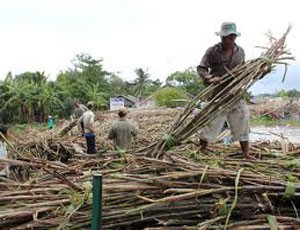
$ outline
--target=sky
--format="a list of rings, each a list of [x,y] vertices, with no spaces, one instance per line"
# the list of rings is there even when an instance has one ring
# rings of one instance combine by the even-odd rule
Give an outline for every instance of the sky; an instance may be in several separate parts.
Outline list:
[[[0,0],[0,79],[4,78],[10,70],[14,75],[27,71],[44,71],[53,81],[59,72],[72,66],[71,61],[78,53],[88,53],[94,57],[104,59],[104,68],[109,71],[117,73],[124,79],[131,80],[135,78],[134,69],[141,67],[147,69],[153,79],[165,80],[167,76],[173,72],[183,70],[191,66],[196,66],[200,61],[206,49],[219,41],[219,37],[215,35],[223,21],[235,21],[242,36],[237,39],[237,43],[245,49],[247,59],[255,58],[262,52],[254,46],[267,44],[266,32],[270,31],[277,37],[282,34],[290,23],[294,26],[287,40],[288,47],[297,59],[291,63],[286,80],[282,85],[282,68],[278,68],[275,72],[258,83],[251,89],[255,94],[295,88],[300,89],[299,73],[300,69],[300,46],[296,41],[300,41],[300,16],[296,1],[292,0],[278,1],[265,1],[257,0],[247,1],[229,0],[225,1],[219,0],[200,1],[196,0],[28,0],[24,1],[16,0]]]

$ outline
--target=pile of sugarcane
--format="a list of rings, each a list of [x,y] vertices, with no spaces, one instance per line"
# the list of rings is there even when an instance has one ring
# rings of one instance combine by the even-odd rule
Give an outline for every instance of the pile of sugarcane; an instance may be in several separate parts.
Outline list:
[[[79,132],[76,128],[76,120],[74,120],[65,127],[61,129],[48,130],[26,129],[26,138],[20,137],[20,141],[15,147],[15,151],[11,152],[11,157],[17,159],[21,156],[15,153],[21,153],[22,157],[37,157],[54,161],[58,160],[65,163],[67,162],[76,156],[85,155],[86,151],[86,145],[85,138],[80,136]],[[171,127],[174,121],[174,116],[178,115],[179,111],[175,109],[156,109],[154,110],[132,110],[128,112],[128,120],[135,122],[139,129],[139,135],[134,141],[133,146],[133,150],[149,145],[158,139],[165,131]],[[113,144],[106,139],[110,128],[117,116],[116,112],[99,112],[97,115],[97,121],[95,125],[96,135],[96,148],[99,156],[114,149]],[[72,135],[65,135],[72,130]]]
[[[248,89],[257,81],[263,78],[268,73],[278,64],[286,64],[287,60],[294,60],[290,53],[286,50],[285,41],[290,30],[290,26],[280,39],[276,39],[270,36],[271,46],[265,50],[259,58],[248,61],[244,64],[238,66],[231,70],[227,70],[227,73],[221,77],[220,83],[216,84],[212,84],[198,94],[186,107],[175,123],[166,135],[159,141],[140,151],[147,151],[149,155],[157,157],[161,156],[164,150],[169,148],[179,143],[194,134],[214,119],[234,106],[242,98],[244,93]],[[195,116],[190,116],[200,101],[206,101],[204,108],[199,111]]]
[[[41,159],[11,160],[10,165],[21,165],[35,168],[37,172],[34,177],[25,182],[18,182],[4,178],[0,179],[0,229],[47,229],[52,227],[63,229],[89,228],[91,221],[91,208],[92,202],[91,184],[93,172],[98,171],[104,175],[103,196],[103,223],[104,229],[117,229],[121,228],[138,229],[167,226],[174,227],[195,226],[189,229],[232,229],[236,227],[256,225],[263,229],[269,229],[271,225],[286,229],[300,229],[299,213],[300,209],[300,175],[298,163],[294,162],[294,167],[286,167],[280,163],[285,160],[299,157],[299,149],[291,152],[289,156],[275,155],[262,151],[264,161],[248,161],[238,160],[228,153],[219,155],[208,156],[188,157],[189,152],[180,147],[164,154],[164,159],[149,158],[144,155],[136,156],[128,154],[125,159],[116,155],[107,156],[106,160],[79,160],[69,165],[65,165],[60,162],[47,161]]]

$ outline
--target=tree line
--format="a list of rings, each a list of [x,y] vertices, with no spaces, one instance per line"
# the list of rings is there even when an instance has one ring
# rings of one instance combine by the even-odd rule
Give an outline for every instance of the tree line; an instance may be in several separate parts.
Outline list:
[[[265,97],[269,97],[273,98],[276,97],[280,97],[288,99],[300,99],[300,91],[296,89],[286,90],[283,89],[279,91],[272,94],[268,93],[263,94],[259,94],[258,96],[263,98]]]
[[[135,70],[136,78],[132,81],[124,80],[115,73],[109,72],[103,68],[103,58],[95,58],[87,54],[78,54],[72,61],[72,67],[59,73],[54,81],[49,80],[44,72],[27,72],[13,76],[12,73],[8,73],[4,80],[0,81],[0,101],[1,105],[0,114],[0,121],[5,123],[14,122],[28,123],[35,122],[44,122],[48,115],[55,115],[59,117],[66,117],[70,116],[73,110],[73,103],[76,99],[83,103],[89,101],[93,101],[96,109],[103,109],[107,108],[110,97],[121,95],[131,95],[141,99],[153,94],[158,94],[158,101],[168,103],[169,100],[163,100],[164,97],[167,98],[175,99],[184,98],[186,94],[195,95],[203,89],[203,85],[198,77],[194,68],[189,68],[183,71],[178,71],[167,77],[166,83],[175,89],[164,90],[160,88],[164,85],[159,79],[153,80],[148,72],[140,67]]]

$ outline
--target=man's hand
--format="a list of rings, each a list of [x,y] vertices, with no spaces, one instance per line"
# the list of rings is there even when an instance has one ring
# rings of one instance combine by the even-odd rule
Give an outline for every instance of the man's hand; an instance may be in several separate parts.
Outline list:
[[[209,79],[209,83],[213,83],[216,84],[220,82],[221,81],[221,77],[217,76],[213,76],[213,77]]]

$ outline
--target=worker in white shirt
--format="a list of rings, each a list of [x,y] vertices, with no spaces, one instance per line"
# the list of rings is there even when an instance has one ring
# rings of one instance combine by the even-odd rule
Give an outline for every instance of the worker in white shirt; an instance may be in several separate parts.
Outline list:
[[[87,105],[88,110],[84,112],[78,121],[78,124],[82,124],[83,122],[83,130],[80,131],[84,134],[87,144],[87,153],[90,154],[96,154],[95,139],[95,134],[93,126],[94,126],[94,122],[95,116],[92,110],[93,108],[93,104],[92,102],[88,102]]]

